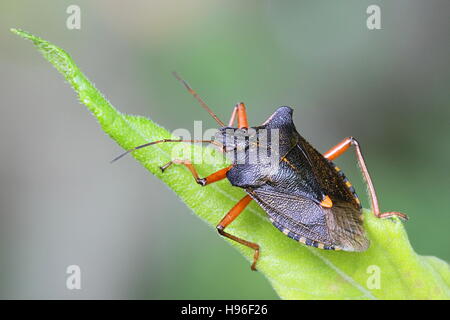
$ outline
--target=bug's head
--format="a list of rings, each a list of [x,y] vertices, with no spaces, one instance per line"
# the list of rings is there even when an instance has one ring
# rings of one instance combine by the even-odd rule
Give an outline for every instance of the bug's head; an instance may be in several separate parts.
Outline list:
[[[257,136],[257,132],[251,128],[250,129],[244,128],[222,127],[217,132],[214,137],[214,141],[215,141],[222,146],[222,151],[225,153],[237,151],[242,151],[246,150],[250,146],[251,142],[256,140]]]

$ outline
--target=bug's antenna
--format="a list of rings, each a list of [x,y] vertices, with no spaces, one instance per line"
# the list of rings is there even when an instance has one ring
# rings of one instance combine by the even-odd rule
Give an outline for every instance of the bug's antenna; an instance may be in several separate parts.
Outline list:
[[[176,72],[172,72],[172,73],[178,81],[179,80],[194,97],[199,103],[215,120],[221,127],[225,127],[225,125],[214,113],[200,97],[189,85],[186,81],[181,78]]]
[[[133,151],[146,147],[156,144],[163,143],[171,142],[174,143],[184,142],[195,143],[211,143],[220,146],[216,141],[210,140],[187,140],[177,139],[179,140],[171,139],[161,139],[163,140],[159,140],[143,144],[128,150],[118,156],[109,162],[111,163],[115,162]]]

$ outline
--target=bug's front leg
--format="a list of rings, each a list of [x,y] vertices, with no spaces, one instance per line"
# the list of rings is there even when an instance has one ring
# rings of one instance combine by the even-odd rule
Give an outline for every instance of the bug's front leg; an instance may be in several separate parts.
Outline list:
[[[237,117],[238,127],[239,128],[247,128],[249,127],[245,105],[242,101],[241,103],[236,104],[233,110],[229,123],[228,127],[232,127]]]
[[[181,160],[177,159],[170,161],[159,168],[164,172],[168,167],[169,167],[173,164],[181,164],[187,167],[192,174],[196,182],[202,186],[203,186],[222,180],[226,178],[226,173],[230,170],[232,166],[227,167],[220,170],[211,174],[204,178],[200,178],[197,171],[192,163],[188,160]]]
[[[224,231],[224,229],[240,215],[247,206],[252,199],[249,195],[247,195],[239,201],[224,217],[219,223],[216,227],[220,235],[221,235],[230,239],[246,246],[254,250],[253,262],[250,268],[254,271],[256,271],[256,264],[259,257],[260,248],[258,244],[248,241],[230,234]]]
[[[248,241],[225,232],[224,229],[240,215],[252,199],[248,194],[236,204],[224,217],[219,223],[216,228],[220,235],[221,235],[255,250],[254,256],[254,260],[251,266],[252,270],[256,271],[256,263],[259,257],[259,252],[260,248],[258,244],[254,243]],[[173,160],[160,167],[163,172],[173,164],[180,164],[184,165],[189,169],[197,183],[203,186],[222,180],[226,177],[226,173],[230,170],[232,166],[224,168],[204,178],[200,178],[193,164],[188,160]]]
[[[409,217],[405,214],[398,212],[389,212],[381,213],[379,206],[378,201],[373,183],[363,157],[360,146],[358,142],[355,138],[351,137],[347,137],[338,144],[329,150],[323,156],[329,160],[333,160],[337,158],[348,150],[352,146],[354,146],[358,162],[363,176],[366,183],[368,187],[368,191],[371,202],[372,209],[375,216],[379,218],[386,218],[396,216],[407,221]]]

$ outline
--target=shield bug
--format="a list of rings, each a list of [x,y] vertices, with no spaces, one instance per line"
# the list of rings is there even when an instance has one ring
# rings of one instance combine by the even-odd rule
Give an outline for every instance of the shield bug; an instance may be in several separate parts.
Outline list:
[[[205,186],[227,178],[232,185],[244,189],[247,194],[226,214],[216,227],[219,234],[254,250],[254,256],[251,269],[255,270],[260,251],[259,245],[233,235],[225,231],[226,227],[238,217],[252,200],[256,201],[267,214],[271,223],[288,237],[309,246],[326,250],[363,251],[369,247],[369,241],[366,236],[363,226],[362,206],[355,190],[342,171],[332,162],[350,148],[354,147],[357,160],[367,187],[373,213],[378,218],[387,218],[395,216],[407,221],[407,215],[399,212],[381,212],[374,187],[363,157],[359,143],[352,137],[346,138],[322,155],[297,132],[292,117],[293,109],[285,106],[278,108],[261,126],[249,127],[244,103],[238,103],[234,108],[228,126],[223,123],[189,85],[174,72],[176,77],[216,121],[221,126],[214,140],[180,140],[166,139],[150,142],[127,151],[112,161],[115,161],[132,151],[159,143],[178,142],[205,142],[219,145],[223,152],[233,155],[241,153],[242,157],[232,157],[232,164],[203,178],[199,177],[194,165],[187,159],[174,159],[160,167],[163,172],[174,164],[186,166],[198,184]],[[250,161],[253,144],[264,149],[275,156],[275,163],[263,163],[259,161]],[[261,143],[258,138],[262,131],[277,132],[278,139]],[[237,119],[237,128],[233,126]]]

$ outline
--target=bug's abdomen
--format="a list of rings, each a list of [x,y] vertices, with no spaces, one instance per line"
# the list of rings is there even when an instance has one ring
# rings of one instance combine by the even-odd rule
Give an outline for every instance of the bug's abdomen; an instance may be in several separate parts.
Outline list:
[[[336,165],[331,161],[329,161],[330,163],[334,168],[338,175],[342,180],[345,185],[352,194],[356,203],[358,204],[360,211],[362,208],[361,201],[360,201],[355,189],[348,179],[346,177],[342,170]]]
[[[280,193],[269,186],[263,186],[259,188],[247,190],[250,196],[265,210],[274,226],[288,237],[294,240],[316,248],[330,250],[363,251],[367,249],[369,245],[363,226],[360,210],[356,209],[351,203],[335,199],[331,208],[325,208],[318,204],[313,200],[300,196]]]
[[[328,250],[341,250],[341,249],[332,245],[328,245],[305,237],[293,232],[270,217],[269,219],[274,226],[284,234],[290,238],[306,245],[321,249]]]
[[[265,210],[274,226],[289,237],[295,240],[318,248],[336,249],[328,230],[326,217],[322,207],[312,200],[301,196],[285,194],[278,192],[269,186],[264,186],[250,191],[246,190],[258,204]]]

